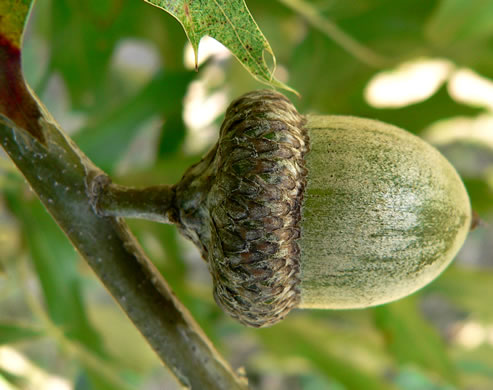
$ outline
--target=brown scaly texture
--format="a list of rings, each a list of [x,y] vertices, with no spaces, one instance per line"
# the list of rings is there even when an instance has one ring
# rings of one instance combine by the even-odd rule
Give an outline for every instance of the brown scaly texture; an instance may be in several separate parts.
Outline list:
[[[301,206],[305,184],[304,154],[307,150],[307,137],[303,128],[305,120],[284,96],[274,91],[262,90],[248,93],[232,103],[227,111],[218,143],[201,161],[189,169],[174,189],[176,194],[174,211],[170,217],[178,226],[183,234],[194,242],[208,262],[214,285],[214,296],[217,302],[225,311],[245,325],[257,327],[272,325],[285,317],[290,310],[298,304],[300,297],[299,291],[300,251],[297,241],[300,235]]]
[[[277,92],[263,90],[249,93],[234,101],[228,109],[222,127],[214,162],[217,174],[208,196],[211,228],[208,262],[214,282],[214,296],[217,302],[224,310],[244,324],[256,327],[271,325],[283,319],[299,300],[298,283],[300,250],[296,241],[300,234],[301,205],[305,183],[304,155],[307,149],[307,143],[303,128],[303,120],[289,100]]]

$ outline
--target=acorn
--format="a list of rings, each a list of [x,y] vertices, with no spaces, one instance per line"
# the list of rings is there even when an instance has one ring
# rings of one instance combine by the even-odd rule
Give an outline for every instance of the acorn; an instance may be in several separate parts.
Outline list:
[[[171,218],[185,235],[197,245],[208,264],[213,280],[214,297],[220,307],[243,324],[255,327],[270,326],[281,320],[294,308],[342,309],[365,308],[390,302],[411,294],[436,278],[450,263],[464,242],[471,224],[470,202],[465,188],[455,169],[435,148],[405,130],[379,121],[347,116],[301,116],[288,99],[275,91],[261,90],[248,93],[233,102],[227,110],[217,144],[200,162],[189,169],[174,189],[176,204]]]

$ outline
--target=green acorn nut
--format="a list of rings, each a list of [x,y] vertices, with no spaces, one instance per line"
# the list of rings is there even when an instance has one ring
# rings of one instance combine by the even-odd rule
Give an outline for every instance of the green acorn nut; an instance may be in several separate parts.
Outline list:
[[[397,127],[374,120],[345,116],[301,116],[285,96],[276,92],[263,90],[249,93],[234,101],[228,108],[218,143],[202,161],[189,169],[175,189],[179,201],[174,218],[183,233],[199,247],[209,266],[214,284],[214,298],[224,310],[244,324],[257,327],[272,325],[282,319],[294,308],[348,309],[375,306],[407,296],[431,282],[447,267],[463,244],[471,224],[471,210],[468,195],[456,171],[437,150],[419,138]]]

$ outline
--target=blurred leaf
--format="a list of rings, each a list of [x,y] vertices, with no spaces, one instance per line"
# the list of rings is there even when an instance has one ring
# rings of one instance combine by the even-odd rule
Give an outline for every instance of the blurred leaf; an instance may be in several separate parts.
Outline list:
[[[88,377],[85,373],[80,373],[77,377],[75,381],[74,388],[74,390],[94,390],[92,389],[90,381]]]
[[[123,101],[116,107],[91,120],[86,127],[76,134],[74,138],[79,147],[101,168],[109,173],[113,171],[139,129],[139,125],[155,115],[174,115],[181,106],[181,102],[186,92],[189,83],[195,76],[193,72],[165,73],[160,72],[135,95]]]
[[[368,105],[364,98],[363,92],[368,82],[378,69],[373,69],[354,58],[328,37],[310,26],[306,36],[292,52],[291,60],[284,64],[289,70],[290,82],[303,96],[303,100],[297,103],[300,111],[305,113],[314,112],[322,114],[347,114],[381,119],[416,132],[436,121],[447,117],[456,111],[464,115],[472,115],[481,111],[477,109],[471,109],[452,100],[444,86],[430,100],[399,109],[376,109]],[[416,2],[412,0],[402,0],[397,8],[394,1],[386,0],[380,1],[368,0],[355,7],[344,5],[342,1],[336,1],[327,7],[327,17],[335,21],[342,30],[375,52],[390,58],[396,63],[419,57],[443,57],[448,55],[461,66],[469,66],[474,69],[487,67],[490,74],[493,69],[493,39],[483,42],[468,43],[466,47],[445,48],[432,43],[423,31],[440,1]]]
[[[121,310],[111,302],[108,304],[94,304],[89,307],[90,313],[95,326],[104,338],[106,348],[113,358],[117,360],[119,364],[126,368],[139,372],[145,372],[161,364],[155,354],[138,331]]]
[[[442,0],[436,11],[432,14],[428,23],[423,32],[434,48],[442,56],[447,56],[460,66],[472,68],[486,76],[493,77],[493,28],[492,24],[493,16],[493,3],[488,0]]]
[[[123,7],[119,0],[102,0],[96,4],[92,2],[78,2],[70,1],[58,2],[51,6],[51,19],[49,40],[51,45],[50,68],[51,72],[61,72],[67,84],[74,109],[85,109],[99,105],[105,100],[102,91],[106,80],[111,57],[117,43],[130,24],[125,9],[134,7],[130,4]]]
[[[418,103],[395,109],[377,109],[372,107],[365,103],[365,107],[360,108],[361,115],[366,117],[375,118],[401,127],[413,133],[419,133],[429,125],[448,116],[453,112],[463,116],[473,116],[483,111],[481,109],[459,104],[450,97],[446,86],[442,86],[438,91],[425,101]]]
[[[427,288],[431,291],[436,291],[445,295],[458,306],[468,312],[473,314],[475,318],[485,322],[493,322],[493,313],[490,296],[493,297],[493,271],[486,269],[482,270],[480,269],[468,268],[455,264],[447,269],[445,273]]]
[[[22,202],[23,197],[11,192],[7,194],[8,205],[21,222],[25,239],[28,245],[35,268],[40,281],[47,310],[51,319],[65,334],[70,340],[75,340],[96,355],[104,359],[108,358],[99,335],[90,323],[87,316],[81,285],[82,281],[77,265],[79,258],[74,249],[60,229],[37,199]],[[107,369],[96,370],[90,365],[86,368],[93,390],[122,390],[117,374],[113,372],[106,374],[101,373]],[[80,363],[83,367],[86,362],[82,361]]]
[[[480,216],[485,215],[493,210],[493,188],[481,178],[465,178],[464,183],[466,187],[472,203],[474,209]]]
[[[474,379],[480,378],[486,384],[482,387],[488,389],[493,387],[493,345],[484,345],[480,347],[465,351],[461,349],[457,356],[457,365],[466,373]]]
[[[455,384],[458,380],[454,365],[450,360],[444,344],[439,335],[431,325],[427,323],[417,309],[415,295],[394,303],[377,307],[374,309],[376,325],[382,332],[386,340],[389,350],[401,364],[407,364],[412,363],[416,364],[424,370],[439,375],[443,379],[450,383]]]
[[[389,382],[363,369],[356,361],[359,357],[354,355],[350,348],[342,352],[335,353],[330,346],[338,341],[339,335],[337,331],[331,331],[326,327],[317,328],[316,324],[301,321],[297,322],[287,320],[273,327],[256,330],[257,334],[261,339],[263,344],[267,346],[271,352],[284,358],[291,356],[303,357],[328,378],[335,380],[349,389],[382,390],[395,388]]]
[[[115,384],[113,381],[106,377],[94,372],[95,371],[88,368],[83,370],[82,376],[86,377],[85,384],[85,389],[90,390],[130,390],[131,388],[129,385],[124,387],[120,384]]]
[[[182,116],[183,107],[180,105],[180,109],[168,115],[162,129],[158,149],[158,156],[161,158],[165,158],[177,152],[185,140],[186,132],[185,124],[183,120],[183,114]]]
[[[11,208],[20,220],[42,288],[48,312],[53,322],[62,328],[69,338],[74,338],[89,346],[95,351],[101,352],[101,345],[98,336],[92,328],[88,321],[83,302],[81,291],[81,281],[77,267],[78,255],[56,224],[37,200],[21,203],[21,198],[9,193],[8,200]]]
[[[401,369],[396,379],[399,389],[404,390],[454,390],[457,388],[447,385],[441,385],[434,383],[431,379],[414,369],[406,368]]]
[[[185,171],[192,165],[200,161],[201,156],[189,156],[183,153],[179,153],[167,158],[163,158],[157,161],[156,164],[150,167],[143,172],[138,170],[134,171],[131,171],[123,177],[118,177],[118,182],[129,185],[136,186],[140,186],[153,185],[157,183],[168,184],[173,184],[179,181]]]
[[[312,26],[324,34],[351,55],[363,63],[373,67],[380,67],[390,63],[390,60],[372,50],[352,37],[330,20],[322,15],[322,12],[310,3],[304,0],[278,0],[292,9],[304,18]]]
[[[472,360],[465,358],[459,359],[458,364],[463,370],[469,373],[477,374],[491,379],[493,381],[493,372],[492,361],[493,357],[491,348],[490,346],[488,353],[489,361]]]
[[[32,327],[23,326],[18,324],[3,322],[5,323],[0,323],[0,345],[5,344],[15,343],[21,341],[31,340],[39,337],[45,334],[39,329]]]
[[[303,390],[318,390],[322,389],[327,390],[343,390],[347,389],[344,386],[332,381],[329,382],[326,378],[321,378],[314,376],[305,376],[300,379]]]
[[[493,2],[486,0],[442,0],[437,10],[429,22],[427,28],[427,33],[433,41],[438,42],[452,43],[456,41],[465,40],[475,40],[493,37]]]
[[[12,373],[0,367],[0,387],[2,390],[21,389],[25,389],[28,384],[28,382],[25,377]],[[11,385],[14,387],[9,387],[6,389],[3,388],[3,384],[1,380],[2,378]]]
[[[251,74],[258,80],[267,84],[294,92],[290,87],[275,79],[264,58],[264,52],[269,53],[275,61],[274,53],[249,12],[244,0],[232,0],[225,2],[218,2],[214,0],[197,1],[177,0],[144,0],[147,2],[166,11],[176,18],[182,25],[191,43],[195,53],[195,61],[197,65],[199,45],[200,40],[205,36],[209,36],[224,44]]]

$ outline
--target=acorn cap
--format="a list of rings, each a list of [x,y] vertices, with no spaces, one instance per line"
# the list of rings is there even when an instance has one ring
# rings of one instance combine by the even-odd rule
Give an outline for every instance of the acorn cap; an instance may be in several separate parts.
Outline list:
[[[175,188],[177,201],[175,214],[171,217],[184,235],[195,243],[208,263],[214,286],[214,299],[225,311],[245,325],[256,327],[272,325],[285,317],[289,311],[299,303],[300,248],[297,242],[300,232],[301,207],[306,175],[304,156],[307,150],[306,136],[303,125],[304,119],[285,96],[273,91],[263,90],[249,93],[234,101],[228,108],[217,144],[200,162],[189,169]]]
[[[203,160],[188,170],[176,188],[177,207],[174,219],[183,233],[199,247],[212,275],[215,299],[224,310],[244,324],[256,327],[271,325],[283,319],[292,308],[352,308],[372,306],[397,299],[419,289],[433,279],[449,264],[464,241],[469,229],[471,212],[467,193],[456,171],[437,150],[404,130],[376,121],[351,117],[329,116],[325,117],[301,116],[287,98],[274,91],[263,90],[251,92],[234,101],[228,109],[217,144]]]
[[[299,301],[299,292],[300,250],[297,240],[300,234],[301,207],[305,182],[304,155],[306,151],[306,136],[303,129],[303,120],[294,107],[285,97],[273,91],[250,92],[232,103],[228,109],[222,126],[216,154],[217,174],[208,198],[211,221],[211,242],[208,260],[214,283],[214,296],[219,305],[243,323],[253,326],[263,326],[272,324],[282,319]]]

